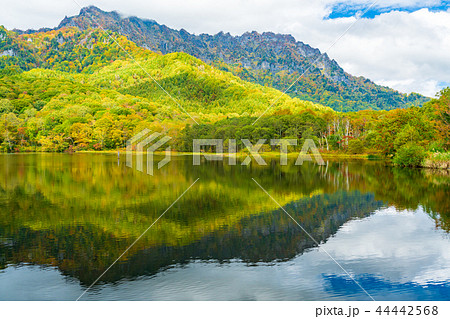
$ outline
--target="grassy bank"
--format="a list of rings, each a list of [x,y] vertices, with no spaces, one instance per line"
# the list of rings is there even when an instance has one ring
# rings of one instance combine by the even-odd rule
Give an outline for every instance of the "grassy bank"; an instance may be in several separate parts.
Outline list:
[[[385,159],[381,154],[366,153],[360,154],[351,154],[343,152],[337,152],[333,151],[329,152],[324,151],[320,151],[320,155],[321,155],[323,159],[339,159],[343,158],[358,159]],[[126,153],[126,151],[123,147],[119,149],[111,150],[82,150],[70,152],[63,152],[65,153],[76,154],[74,153],[89,154],[118,154],[122,155]],[[216,155],[227,157],[230,155],[228,152],[222,153],[202,152],[200,153],[190,152],[183,152],[172,150],[171,153],[172,156],[179,156],[199,154]],[[280,157],[280,151],[261,151],[257,153],[263,157],[272,158]],[[28,151],[9,153],[2,152],[4,154],[24,154],[51,153],[53,152],[48,152],[28,150]],[[249,155],[249,151],[240,151],[236,153],[236,157],[245,157]],[[296,158],[300,155],[298,151],[294,152],[288,152],[288,158]],[[154,154],[159,155],[163,155],[166,153],[163,151],[155,151]],[[146,151],[142,152],[146,154]]]
[[[384,157],[378,154],[352,154],[340,152],[322,152],[321,150],[320,154],[323,159],[383,159]],[[172,151],[171,154],[173,156],[191,156],[196,154],[205,155],[214,155],[227,157],[231,156],[228,152],[222,153],[218,153],[204,152],[200,153],[190,152],[186,152]],[[118,152],[122,155],[126,153],[126,149],[121,149],[117,150],[104,150],[100,151],[90,150],[77,151],[76,153],[99,154],[117,154]],[[280,158],[280,151],[262,151],[257,153],[262,157],[267,158]],[[249,152],[244,151],[236,152],[236,157],[241,158],[248,156]],[[287,155],[288,158],[293,159],[297,158],[299,156],[299,152],[289,152]],[[156,155],[165,155],[164,151],[157,151],[153,153]]]
[[[450,169],[450,152],[446,152],[448,153],[430,153],[428,157],[428,158],[425,159],[423,163],[423,167],[437,169]]]

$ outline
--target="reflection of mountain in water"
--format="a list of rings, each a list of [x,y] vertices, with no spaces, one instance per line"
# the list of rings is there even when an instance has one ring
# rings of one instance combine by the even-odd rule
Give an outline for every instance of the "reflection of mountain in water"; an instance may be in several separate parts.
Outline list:
[[[270,161],[269,167],[247,166],[228,166],[221,162],[208,162],[194,168],[190,158],[175,158],[168,167],[151,177],[118,165],[115,156],[33,154],[9,157],[0,166],[0,269],[12,264],[54,265],[65,274],[77,278],[84,284],[91,284],[195,179],[201,177],[197,185],[180,200],[102,279],[107,282],[114,282],[125,277],[132,278],[142,275],[151,275],[165,268],[197,259],[223,262],[238,259],[250,264],[288,260],[315,245],[267,195],[255,186],[252,177],[262,184],[318,241],[326,241],[348,220],[367,216],[386,202],[400,209],[416,209],[420,204],[436,222],[436,226],[448,231],[450,226],[449,211],[449,175],[426,171],[388,167],[382,163],[369,161],[327,162],[327,166],[317,166],[312,164],[279,166],[277,161]]]
[[[193,259],[225,261],[239,259],[249,263],[278,261],[289,259],[316,245],[281,209],[271,212],[244,218],[237,224],[230,227],[224,226],[193,243],[183,246],[171,246],[161,245],[145,248],[129,256],[127,260],[116,265],[101,279],[106,282],[114,282],[125,277],[132,278],[143,275],[153,275],[161,269],[177,264],[184,264]],[[74,276],[87,285],[93,282],[109,265],[113,256],[119,256],[128,242],[109,235],[96,227],[88,226],[60,227],[54,231],[34,231],[24,227],[14,234],[9,234],[7,229],[1,229],[1,234],[7,234],[10,239],[0,246],[2,264],[27,262],[39,264],[54,264],[66,275]],[[382,202],[374,200],[374,195],[355,192],[348,193],[341,191],[334,194],[319,195],[289,203],[285,208],[317,241],[322,242],[334,234],[347,221],[353,218],[363,218],[381,206]],[[103,257],[94,251],[94,247],[103,247]]]

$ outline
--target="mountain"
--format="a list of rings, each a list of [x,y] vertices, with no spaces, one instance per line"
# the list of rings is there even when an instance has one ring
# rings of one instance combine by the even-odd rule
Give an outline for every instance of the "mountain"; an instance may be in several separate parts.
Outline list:
[[[415,93],[403,94],[387,87],[377,85],[366,78],[353,76],[345,72],[338,63],[316,49],[302,42],[297,41],[290,35],[275,34],[270,32],[261,33],[255,32],[247,32],[240,36],[235,36],[221,32],[215,35],[202,34],[194,35],[183,29],[175,30],[151,20],[134,17],[123,17],[116,12],[105,12],[94,6],[82,8],[79,15],[62,19],[57,29],[70,26],[74,26],[83,30],[98,27],[97,22],[105,29],[119,33],[144,48],[165,54],[175,52],[185,52],[219,68],[231,72],[242,79],[263,85],[267,85],[283,91],[301,75],[306,74],[286,93],[293,97],[316,102],[340,111],[353,111],[365,109],[387,110],[412,106],[420,106],[430,99]]]
[[[259,114],[275,102],[274,108],[324,110],[329,109],[318,104],[291,98],[272,88],[245,81],[227,72],[219,70],[185,53],[158,54],[137,46],[125,37],[113,33],[114,41],[102,31],[97,29],[82,30],[72,27],[62,28],[57,30],[18,35],[19,34],[0,28],[0,71],[5,74],[38,69],[49,69],[53,72],[26,72],[20,76],[21,80],[28,78],[31,74],[53,74],[57,71],[64,72],[58,75],[59,79],[68,77],[84,85],[90,85],[97,88],[114,90],[127,94],[144,97],[162,105],[178,107],[173,97],[188,111],[216,114],[246,113]],[[130,59],[127,53],[131,53],[134,59]]]
[[[233,68],[221,61],[207,63],[184,52],[159,54],[140,46],[114,31],[69,26],[33,32],[13,32],[0,26],[0,152],[101,150],[122,148],[130,137],[145,128],[171,136],[171,148],[179,151],[188,150],[193,138],[250,139],[253,144],[260,139],[267,140],[262,150],[274,150],[268,141],[272,139],[313,139],[322,150],[358,153],[366,152],[393,155],[408,142],[432,150],[445,148],[444,134],[437,132],[438,128],[445,132],[445,123],[437,127],[439,116],[446,116],[446,107],[414,107],[384,111],[367,110],[346,113],[338,112],[320,104],[291,97],[274,88],[247,81],[217,67]],[[256,70],[240,68],[249,74]],[[324,76],[312,74],[305,79],[311,81],[312,76]],[[244,146],[237,142],[238,150]],[[258,117],[262,118],[253,126]]]
[[[20,34],[0,28],[0,150],[13,151],[39,149],[52,151],[57,150],[62,151],[70,147],[77,149],[107,149],[121,147],[134,134],[145,128],[166,133],[175,138],[186,124],[207,123],[222,119],[243,116],[257,116],[273,105],[266,115],[283,110],[297,114],[302,112],[335,113],[331,109],[315,103],[292,98],[272,88],[245,81],[185,53],[158,54],[138,46],[124,37],[113,32],[114,41],[104,31],[97,29],[80,30],[74,27],[65,27],[57,30]],[[134,57],[132,59],[120,48],[124,48]]]

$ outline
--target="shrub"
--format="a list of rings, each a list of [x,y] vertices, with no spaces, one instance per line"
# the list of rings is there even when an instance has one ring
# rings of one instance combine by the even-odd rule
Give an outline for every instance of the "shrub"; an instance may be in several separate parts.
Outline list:
[[[408,167],[417,167],[422,165],[424,160],[427,155],[423,147],[414,144],[408,143],[399,148],[397,152],[393,159],[393,161],[396,165]]]
[[[431,158],[435,159],[439,161],[450,161],[450,152],[437,152],[433,154],[432,154]]]
[[[430,144],[428,148],[429,151],[435,153],[444,153],[445,151],[445,147],[443,142],[441,142],[435,141]]]
[[[353,139],[348,141],[348,147],[347,151],[351,154],[362,154],[364,151],[364,145],[362,141],[358,139]]]

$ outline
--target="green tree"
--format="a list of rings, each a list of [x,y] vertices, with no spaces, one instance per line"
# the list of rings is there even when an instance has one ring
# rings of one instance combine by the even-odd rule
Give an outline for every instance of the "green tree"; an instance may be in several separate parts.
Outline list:
[[[409,143],[402,146],[397,152],[393,159],[393,161],[396,165],[408,167],[417,167],[422,165],[424,160],[427,155],[423,147],[410,143]]]
[[[351,154],[360,154],[364,153],[364,143],[359,139],[352,139],[348,141],[348,146],[347,151]]]
[[[0,102],[0,114],[9,113],[13,112],[14,110],[14,108],[10,101],[7,99],[1,99]]]
[[[415,128],[408,123],[403,128],[397,135],[395,140],[394,141],[394,148],[398,150],[399,149],[404,145],[410,143],[416,143],[422,139],[419,133],[416,128]]]

